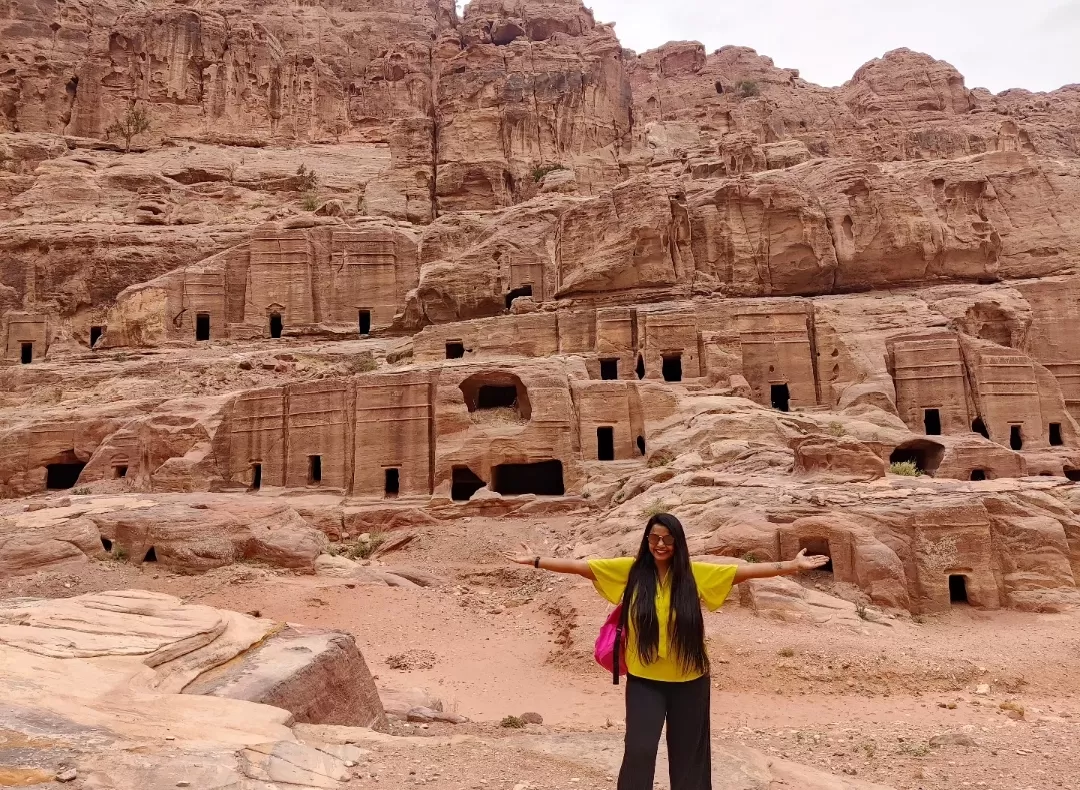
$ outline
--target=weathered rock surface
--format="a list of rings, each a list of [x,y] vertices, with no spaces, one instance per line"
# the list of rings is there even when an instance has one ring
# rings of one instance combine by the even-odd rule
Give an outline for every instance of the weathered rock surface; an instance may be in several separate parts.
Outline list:
[[[165,788],[188,782],[192,786],[248,786],[249,781],[269,782],[265,786],[335,787],[350,775],[342,758],[298,740],[287,726],[297,717],[324,724],[325,718],[380,723],[384,719],[372,681],[351,637],[325,632],[281,630],[274,623],[207,607],[186,605],[172,597],[137,590],[82,596],[61,601],[15,600],[0,607],[0,683],[5,704],[0,710],[0,726],[23,742],[20,765],[55,765],[59,754],[86,782],[121,788]],[[334,648],[311,654],[294,648],[316,644]],[[197,696],[191,682],[216,694]],[[211,689],[201,676],[214,672]],[[232,693],[220,693],[230,681]],[[273,701],[279,708],[254,702]]]
[[[273,634],[273,638],[252,648],[230,663],[204,673],[183,689],[183,693],[247,700],[286,709],[293,713],[296,722],[303,723],[372,727],[385,725],[382,706],[368,669],[351,636],[296,626],[290,626]]]
[[[77,498],[65,505],[0,517],[0,568],[11,575],[84,563],[109,556],[132,563],[157,563],[160,567],[180,572],[199,572],[245,560],[261,561],[276,566],[311,571],[326,544],[326,537],[303,520],[294,510],[279,502],[230,497],[125,497]]]
[[[675,42],[637,56],[578,0],[476,0],[459,16],[450,0],[263,5],[247,14],[216,0],[193,7],[114,0],[55,9],[16,1],[0,30],[0,298],[0,497],[45,499],[0,513],[0,568],[15,573],[115,555],[189,572],[252,559],[349,580],[406,586],[432,583],[402,569],[357,566],[322,554],[327,541],[475,512],[537,514],[580,507],[601,510],[590,545],[615,545],[657,499],[694,521],[696,546],[709,553],[789,554],[811,545],[833,552],[835,576],[883,606],[944,609],[962,577],[971,604],[1056,610],[1074,601],[1080,548],[1068,481],[1080,478],[1079,314],[1080,164],[1075,87],[1040,95],[970,89],[954,66],[902,48],[864,65],[842,88],[819,88],[750,49]],[[119,140],[115,120],[147,117],[150,129]],[[78,497],[61,508],[45,491],[71,489]]]

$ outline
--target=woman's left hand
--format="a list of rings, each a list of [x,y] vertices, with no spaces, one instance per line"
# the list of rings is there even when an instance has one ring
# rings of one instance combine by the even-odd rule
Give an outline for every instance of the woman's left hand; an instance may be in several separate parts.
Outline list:
[[[820,555],[807,556],[806,549],[802,549],[798,554],[794,560],[794,562],[799,572],[803,572],[817,569],[822,567],[831,562],[831,557]]]

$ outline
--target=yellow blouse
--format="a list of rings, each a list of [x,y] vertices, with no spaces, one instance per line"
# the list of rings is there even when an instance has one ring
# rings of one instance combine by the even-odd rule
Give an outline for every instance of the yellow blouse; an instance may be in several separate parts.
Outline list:
[[[626,653],[627,670],[631,675],[646,679],[671,682],[683,682],[698,679],[703,673],[683,669],[674,655],[669,655],[670,638],[669,625],[671,598],[670,584],[666,580],[657,588],[656,605],[659,628],[658,658],[649,664],[642,664],[637,651],[636,633],[632,617],[628,617],[629,629]],[[717,565],[705,563],[691,563],[701,600],[710,611],[714,611],[722,605],[731,591],[737,569],[735,565]],[[588,560],[595,579],[594,585],[598,592],[611,603],[617,605],[621,602],[634,558]]]

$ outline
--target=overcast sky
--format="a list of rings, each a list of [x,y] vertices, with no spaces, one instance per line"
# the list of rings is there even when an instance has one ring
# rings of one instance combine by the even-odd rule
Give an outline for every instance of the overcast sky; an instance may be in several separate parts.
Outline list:
[[[965,75],[968,88],[985,87],[997,93],[1014,86],[1042,92],[1080,81],[1080,0],[794,0],[585,0],[599,21],[614,22],[622,45],[641,52],[672,40],[699,40],[709,52],[729,44],[748,46],[772,58],[778,67],[799,69],[803,78],[829,87],[844,83],[861,64],[900,46],[925,52],[953,64]]]

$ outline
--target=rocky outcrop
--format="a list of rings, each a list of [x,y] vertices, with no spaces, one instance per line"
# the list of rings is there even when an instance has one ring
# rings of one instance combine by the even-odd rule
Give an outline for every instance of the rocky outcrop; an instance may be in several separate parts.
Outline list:
[[[0,663],[5,669],[0,685],[6,704],[0,715],[0,724],[24,743],[16,764],[49,767],[62,762],[90,783],[105,782],[118,787],[164,788],[182,782],[243,785],[258,780],[265,787],[335,787],[350,776],[346,764],[359,758],[360,750],[329,746],[311,737],[302,741],[289,729],[294,719],[315,723],[385,723],[383,711],[367,668],[350,635],[285,629],[272,622],[202,606],[187,605],[172,597],[138,590],[87,595],[59,601],[17,600],[0,607]]]
[[[151,563],[178,572],[200,572],[246,560],[259,561],[276,566],[314,572],[314,562],[326,545],[325,535],[313,528],[288,505],[246,497],[180,496],[160,496],[128,497],[122,496],[60,500],[56,505],[0,518],[0,569],[11,575],[61,567],[83,565],[92,559],[112,558],[134,563]]]

